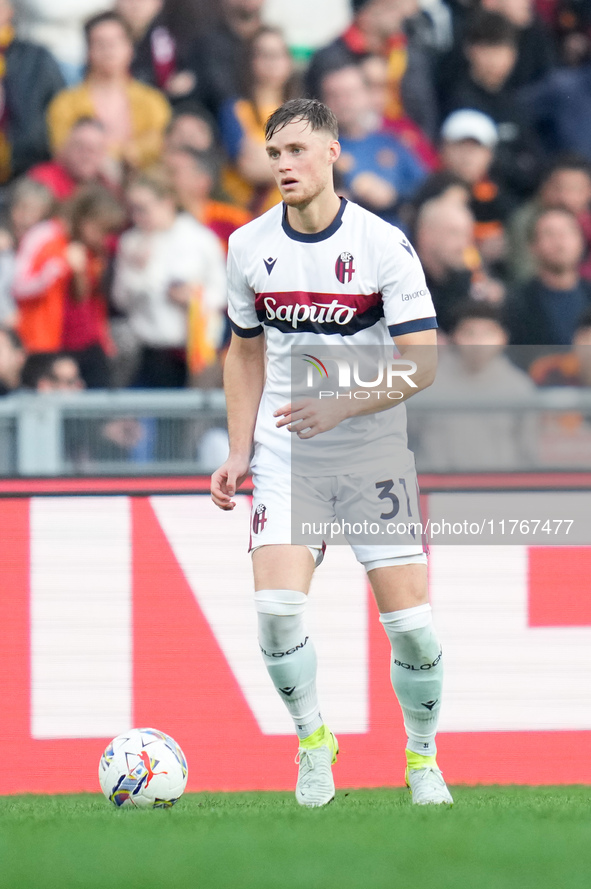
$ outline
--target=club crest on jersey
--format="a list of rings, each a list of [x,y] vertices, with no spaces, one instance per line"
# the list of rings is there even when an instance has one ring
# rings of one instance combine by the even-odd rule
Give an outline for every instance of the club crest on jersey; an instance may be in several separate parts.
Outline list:
[[[350,252],[342,252],[338,258],[335,265],[335,271],[337,279],[343,284],[351,282],[355,272],[354,263],[354,258]]]
[[[252,522],[252,528],[253,534],[257,535],[260,532],[262,532],[267,521],[266,512],[266,506],[262,504],[258,504],[255,510]]]

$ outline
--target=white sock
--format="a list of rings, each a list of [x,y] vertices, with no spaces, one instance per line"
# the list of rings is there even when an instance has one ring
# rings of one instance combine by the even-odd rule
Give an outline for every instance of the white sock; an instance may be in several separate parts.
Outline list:
[[[408,736],[407,748],[413,752],[427,756],[436,755],[435,739],[442,692],[443,670],[440,644],[432,624],[431,606],[426,604],[403,610],[381,614],[380,619],[392,645],[391,668],[392,684],[403,713],[405,729]]]
[[[324,724],[319,711],[316,688],[316,675],[317,661],[314,646],[305,631],[303,616],[307,600],[306,593],[289,590],[262,590],[255,593],[255,602],[258,615],[258,637],[266,668],[287,709],[294,721],[296,731],[300,739],[305,739]]]

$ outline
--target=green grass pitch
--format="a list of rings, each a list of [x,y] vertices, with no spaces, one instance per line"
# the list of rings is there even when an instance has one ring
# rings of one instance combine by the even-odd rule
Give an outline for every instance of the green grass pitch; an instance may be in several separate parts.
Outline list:
[[[322,810],[302,810],[290,793],[186,794],[173,810],[117,810],[98,795],[0,797],[0,886],[4,889],[120,889],[165,889],[373,889],[572,889],[591,889],[591,788],[578,786],[537,788],[499,787],[453,788],[456,804],[452,809],[411,807],[407,792],[398,789],[340,791],[334,803]]]

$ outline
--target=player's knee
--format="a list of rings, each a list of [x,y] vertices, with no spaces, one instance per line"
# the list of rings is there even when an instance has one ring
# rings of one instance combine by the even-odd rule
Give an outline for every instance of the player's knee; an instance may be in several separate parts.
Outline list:
[[[303,614],[307,600],[307,595],[297,590],[258,590],[255,594],[255,605],[258,616],[258,628],[259,642],[264,652],[279,652],[284,651],[292,644],[296,644],[303,631]]]
[[[401,655],[396,665],[415,671],[426,673],[438,666],[441,661],[441,647],[432,622],[432,615],[431,606],[427,603],[412,608],[408,608],[393,612],[380,614],[380,620],[390,640],[394,656]]]

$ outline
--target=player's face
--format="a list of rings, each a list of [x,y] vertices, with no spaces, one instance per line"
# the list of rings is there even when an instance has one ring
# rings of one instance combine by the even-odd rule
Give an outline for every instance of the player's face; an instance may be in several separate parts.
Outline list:
[[[291,122],[275,133],[267,143],[266,148],[272,172],[284,201],[289,206],[302,209],[309,205],[313,200],[332,186],[332,168],[340,153],[339,143],[327,132],[323,130],[312,131],[308,122],[300,120]]]

